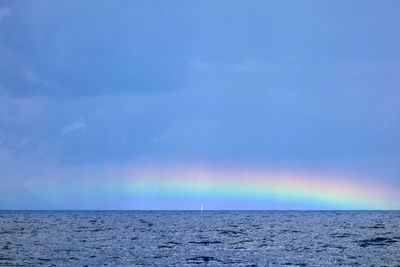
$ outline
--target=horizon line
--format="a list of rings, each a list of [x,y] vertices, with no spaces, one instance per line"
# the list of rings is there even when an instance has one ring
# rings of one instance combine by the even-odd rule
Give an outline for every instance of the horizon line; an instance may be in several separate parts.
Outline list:
[[[231,212],[240,211],[333,211],[331,212],[338,211],[400,211],[400,209],[210,209],[206,209],[202,211],[198,209],[0,209],[0,212],[7,211],[65,211],[128,211],[126,212],[133,211],[164,211],[168,212],[173,211],[191,211],[202,212],[213,211],[211,212],[218,211],[233,211]]]

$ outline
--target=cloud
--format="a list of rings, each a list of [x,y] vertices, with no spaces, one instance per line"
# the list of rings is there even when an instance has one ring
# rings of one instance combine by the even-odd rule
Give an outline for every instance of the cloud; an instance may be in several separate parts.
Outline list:
[[[23,75],[26,80],[31,83],[34,84],[46,86],[50,86],[49,82],[48,82],[37,75],[35,72],[31,71],[25,71],[27,72],[23,72]]]
[[[10,8],[0,8],[0,21],[5,17],[9,15],[10,13]]]
[[[30,142],[31,138],[29,137],[22,137],[6,131],[0,128],[0,149],[8,149],[9,151],[24,147]]]
[[[41,81],[41,79],[32,71],[27,71],[23,73],[24,76],[26,80],[27,80],[32,83],[40,83]]]
[[[276,70],[276,65],[270,64],[260,61],[247,60],[243,60],[238,62],[230,63],[220,63],[201,61],[195,61],[190,62],[193,67],[200,70],[205,70],[209,72],[217,73],[222,72],[227,72],[239,74],[244,74],[261,73],[272,72]]]
[[[24,147],[25,146],[30,142],[30,138],[28,137],[24,137],[26,138],[23,138],[19,144],[20,147]]]
[[[86,130],[87,127],[85,123],[81,120],[78,121],[68,125],[66,125],[62,128],[61,133],[62,135],[66,135],[72,132],[82,130]]]

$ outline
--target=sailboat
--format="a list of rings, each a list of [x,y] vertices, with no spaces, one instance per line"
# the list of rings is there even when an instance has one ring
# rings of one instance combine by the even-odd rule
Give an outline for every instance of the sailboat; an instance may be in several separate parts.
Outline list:
[[[203,207],[203,203],[201,203],[200,211],[203,212],[204,208]]]

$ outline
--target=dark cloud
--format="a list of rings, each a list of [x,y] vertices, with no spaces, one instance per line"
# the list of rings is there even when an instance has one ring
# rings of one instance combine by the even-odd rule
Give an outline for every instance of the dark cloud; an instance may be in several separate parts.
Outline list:
[[[378,6],[371,2],[339,2],[335,4],[315,2],[309,5],[298,2],[267,3],[257,2],[234,4],[230,2],[173,3],[121,1],[67,2],[40,1],[36,2],[5,2],[1,4],[0,41],[0,147],[10,160],[21,157],[27,160],[50,161],[68,164],[84,164],[143,159],[165,160],[258,162],[272,164],[326,165],[347,166],[356,161],[359,170],[370,166],[372,159],[380,158],[381,170],[390,170],[391,176],[395,177],[400,148],[399,85],[400,39],[397,34],[399,5],[394,2]]]

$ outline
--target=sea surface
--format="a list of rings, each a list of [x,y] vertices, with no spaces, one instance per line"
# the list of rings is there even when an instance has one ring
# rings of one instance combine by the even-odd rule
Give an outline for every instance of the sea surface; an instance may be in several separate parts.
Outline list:
[[[400,211],[201,211],[0,211],[0,266],[100,266],[104,265],[115,266],[157,265],[162,266],[220,265],[259,266],[349,266],[400,266]]]

